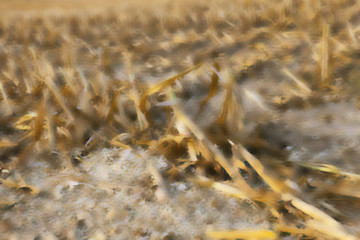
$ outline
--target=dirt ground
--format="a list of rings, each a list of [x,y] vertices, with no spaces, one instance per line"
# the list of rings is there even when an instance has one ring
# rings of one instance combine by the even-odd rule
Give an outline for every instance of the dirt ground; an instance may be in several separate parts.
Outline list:
[[[46,1],[0,0],[0,129],[0,239],[95,239],[337,239],[360,239],[359,160],[360,153],[359,70],[360,2],[340,0],[324,1],[249,1],[245,0],[219,1],[154,1],[147,3],[139,1]]]

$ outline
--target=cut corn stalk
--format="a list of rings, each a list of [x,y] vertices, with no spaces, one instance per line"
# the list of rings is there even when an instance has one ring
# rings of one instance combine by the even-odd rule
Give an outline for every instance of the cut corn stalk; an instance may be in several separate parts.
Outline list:
[[[247,239],[252,240],[250,239],[263,240],[267,240],[276,239],[277,237],[275,233],[271,231],[265,230],[240,230],[238,231],[208,231],[206,232],[209,237],[217,239]]]

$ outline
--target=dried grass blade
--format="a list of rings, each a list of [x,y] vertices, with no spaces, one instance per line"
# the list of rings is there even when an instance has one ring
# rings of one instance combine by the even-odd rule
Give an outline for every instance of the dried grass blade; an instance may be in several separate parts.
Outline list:
[[[360,181],[360,175],[343,171],[340,170],[336,167],[332,165],[326,164],[309,163],[305,162],[298,162],[297,164],[301,166],[302,167],[308,168],[319,171],[329,173],[338,175],[343,176],[350,179],[351,180],[356,181]]]
[[[8,97],[3,84],[3,80],[0,80],[0,91],[3,97],[3,101],[7,104],[9,104],[8,99]]]
[[[12,201],[0,201],[0,210],[7,210],[13,208],[17,203],[18,202]]]
[[[111,99],[110,104],[110,108],[106,116],[106,121],[108,121],[108,122],[113,120],[113,117],[116,112],[117,110],[118,112],[118,99],[120,95],[121,91],[117,91],[116,93],[115,91],[114,97]]]
[[[315,229],[323,234],[327,235],[337,239],[344,240],[353,240],[357,239],[356,237],[351,235],[343,230],[342,228],[338,227],[334,227],[330,225],[320,221],[312,220],[308,220],[307,223],[308,226],[314,229]]]
[[[187,144],[188,153],[191,160],[195,162],[199,159],[197,159],[198,153],[199,153],[197,148],[194,142],[195,141],[188,141]]]
[[[213,181],[208,178],[203,176],[198,176],[200,177],[189,179],[192,181],[204,187],[213,188],[217,190],[226,194],[228,194],[241,199],[249,199],[248,195],[245,192],[238,188],[225,183],[217,182]]]
[[[18,183],[5,179],[0,179],[0,181],[1,185],[7,188],[12,189],[22,190],[26,190],[32,193],[33,194],[38,194],[39,192],[40,191],[36,188],[27,184],[21,179],[20,178],[20,183]]]
[[[3,80],[1,78],[0,80],[0,92],[3,97],[3,102],[4,102],[8,112],[12,111],[11,110],[11,105],[9,100],[5,89],[3,84]]]
[[[352,27],[348,21],[347,24],[347,28],[348,34],[352,42],[353,47],[356,49],[358,49],[359,45],[357,37],[356,37],[352,28]]]
[[[0,140],[0,148],[5,147],[5,148],[8,147],[16,146],[17,144],[6,140],[2,140],[1,142]]]
[[[330,32],[329,25],[324,23],[322,32],[321,51],[320,69],[321,73],[321,82],[323,86],[329,86],[330,80],[330,68],[329,63],[330,57],[329,50],[330,52],[329,45],[329,36]]]
[[[235,197],[242,199],[248,199],[247,195],[243,192],[239,190],[240,189],[223,183],[218,182],[214,182],[212,185],[213,188],[227,194],[229,194]]]
[[[219,78],[220,74],[219,73],[220,67],[218,63],[216,61],[213,65],[213,72],[210,85],[209,92],[205,99],[202,100],[200,104],[200,112],[201,112],[203,108],[207,103],[209,100],[215,96],[219,89]]]
[[[226,91],[224,101],[221,109],[222,109],[217,120],[218,123],[220,124],[224,124],[226,120],[226,118],[229,113],[229,108],[232,106],[233,102],[233,89],[234,81],[232,77],[229,77],[228,80],[226,87]]]
[[[356,198],[360,199],[360,190],[357,182],[355,185],[351,185],[351,183],[347,182],[347,184],[343,184],[332,186],[334,187],[329,188],[329,190],[331,193],[343,196],[351,197],[352,198]]]
[[[55,97],[57,101],[64,110],[68,117],[69,117],[70,121],[74,121],[75,119],[75,118],[72,112],[68,106],[66,104],[60,93],[60,91],[54,83],[49,77],[43,77],[45,78],[39,77],[38,76],[39,80],[43,81]]]
[[[115,146],[116,146],[126,149],[132,149],[131,147],[123,143],[122,143],[120,139],[124,136],[129,135],[125,133],[121,134],[120,134],[115,137],[109,141],[110,143],[111,144]]]
[[[340,175],[344,176],[352,180],[359,181],[360,181],[360,175],[352,173],[351,173],[340,171]]]
[[[149,125],[144,115],[139,106],[140,106],[139,101],[139,96],[136,90],[132,89],[131,89],[128,95],[130,100],[131,99],[134,102],[136,110],[137,117],[138,123],[139,121],[139,126],[141,131],[147,128]]]
[[[87,94],[87,98],[90,99],[92,95],[93,97],[95,94],[88,79],[85,76],[83,72],[84,71],[82,71],[78,68],[76,69],[79,74],[81,82],[83,86],[85,91]],[[74,88],[75,88],[75,86],[71,86]]]
[[[264,104],[259,95],[258,95],[247,89],[244,89],[245,94],[259,106],[262,110],[267,111],[269,110]]]
[[[274,232],[267,230],[240,230],[238,231],[207,231],[206,233],[209,237],[219,239],[268,239],[268,240],[277,238],[277,236]]]
[[[56,125],[53,119],[53,117],[51,113],[51,107],[49,101],[49,91],[47,90],[46,89],[44,95],[46,112],[45,114],[46,124],[49,144],[51,149],[55,149],[57,140],[57,134]]]
[[[160,91],[169,86],[177,80],[177,79],[182,77],[194,70],[198,68],[204,64],[202,63],[200,63],[180,73],[161,82],[157,84],[149,89],[141,96],[139,106],[142,112],[145,112],[146,110],[146,100],[148,96]]]
[[[304,213],[315,219],[308,221],[309,226],[321,232],[325,229],[332,229],[333,233],[337,234],[331,236],[336,237],[339,239],[355,240],[356,238],[348,233],[344,230],[342,225],[331,217],[319,209],[305,202],[300,199],[289,193],[284,193],[286,194],[282,194],[282,199],[285,201],[290,201],[292,205]],[[320,224],[314,224],[315,222]]]
[[[33,112],[30,112],[24,115],[14,124],[15,128],[22,130],[30,130],[34,128],[28,123],[31,121],[35,118],[37,117],[37,113]]]
[[[205,135],[201,130],[201,129],[197,127],[195,123],[188,117],[179,109],[176,107],[174,107],[174,112],[176,119],[184,124],[195,136],[199,141],[203,141],[205,139]]]
[[[171,135],[164,137],[157,141],[157,145],[158,143],[159,145],[165,142],[170,141],[174,141],[179,144],[189,138],[188,136],[183,135],[179,135],[173,136],[175,135]]]
[[[45,107],[45,103],[44,100],[42,104],[40,104],[40,105],[37,112],[37,115],[34,126],[34,141],[36,142],[40,140],[43,130],[44,121],[46,108]]]
[[[311,90],[307,85],[307,84],[303,82],[303,81],[298,78],[286,68],[284,68],[283,71],[287,76],[291,78],[304,93],[305,97],[309,95],[312,91]]]
[[[338,168],[334,166],[326,164],[306,163],[308,162],[298,162],[297,164],[303,167],[323,172],[335,174],[339,174],[340,172]]]
[[[197,125],[188,117],[180,110],[176,107],[174,107],[175,116],[177,120],[182,122],[196,137],[202,144],[214,154],[214,159],[232,178],[239,186],[239,187],[245,191],[248,196],[254,195],[254,191],[246,182],[239,173],[237,169],[229,163],[229,162],[219,150],[210,142],[206,139],[205,135]]]
[[[259,160],[245,149],[242,145],[238,144],[237,147],[238,148],[240,153],[249,163],[255,170],[264,180],[275,192],[280,193],[286,192],[290,189],[284,184],[284,182],[271,176],[265,172],[264,166],[262,164]]]
[[[243,111],[242,107],[237,100],[234,94],[233,90],[234,84],[234,80],[232,76],[228,76],[228,81],[226,84],[226,91],[224,100],[222,106],[221,110],[217,119],[217,123],[221,125],[226,125],[226,128],[230,130],[231,131],[238,131],[242,129],[243,127]]]

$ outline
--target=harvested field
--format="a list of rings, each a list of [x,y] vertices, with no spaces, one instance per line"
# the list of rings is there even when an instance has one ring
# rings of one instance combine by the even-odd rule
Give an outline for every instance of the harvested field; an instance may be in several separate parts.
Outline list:
[[[360,60],[360,2],[356,0],[305,1],[283,0],[178,1],[158,0],[147,3],[136,1],[67,1],[45,0],[27,1],[0,1],[0,239],[164,239],[360,239],[360,132],[358,128],[360,121]]]

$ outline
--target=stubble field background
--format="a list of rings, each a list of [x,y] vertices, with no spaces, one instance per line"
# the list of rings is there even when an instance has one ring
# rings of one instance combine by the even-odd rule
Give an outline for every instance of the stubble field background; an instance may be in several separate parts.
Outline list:
[[[222,1],[94,1],[46,1],[0,0],[0,239],[287,239],[358,239],[360,235],[359,166],[359,72],[360,5],[358,1],[337,0],[327,1],[250,1],[244,0]]]

